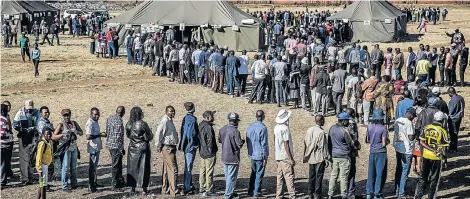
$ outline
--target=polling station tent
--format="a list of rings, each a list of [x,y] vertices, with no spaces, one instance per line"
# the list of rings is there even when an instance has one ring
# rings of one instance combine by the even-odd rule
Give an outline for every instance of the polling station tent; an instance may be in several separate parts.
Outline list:
[[[236,7],[231,2],[219,0],[215,1],[198,1],[186,0],[184,1],[146,1],[140,4],[136,7],[112,19],[105,22],[105,24],[114,25],[119,25],[119,32],[120,38],[125,38],[120,35],[127,30],[121,28],[127,24],[134,26],[138,26],[146,24],[155,24],[166,27],[173,26],[178,30],[181,23],[184,23],[186,30],[196,28],[200,31],[205,42],[212,40],[217,44],[222,45],[228,45],[231,49],[240,50],[247,50],[251,51],[260,49],[264,43],[264,37],[260,27],[260,21]],[[246,21],[252,21],[247,24]],[[245,23],[241,23],[243,19]]]
[[[58,9],[47,4],[42,1],[1,1],[1,13],[2,17],[8,16],[11,18],[15,18],[19,20],[23,28],[30,31],[34,21],[38,21],[38,25],[40,23],[43,17],[47,23],[47,24],[51,25],[54,20],[54,16],[59,14],[59,9]]]
[[[406,32],[407,21],[406,14],[388,2],[383,0],[372,1],[362,0],[357,0],[342,11],[335,14],[328,18],[328,20],[339,20],[348,21],[352,30],[352,41],[361,40],[359,41],[378,42],[389,42],[394,41],[405,36]]]

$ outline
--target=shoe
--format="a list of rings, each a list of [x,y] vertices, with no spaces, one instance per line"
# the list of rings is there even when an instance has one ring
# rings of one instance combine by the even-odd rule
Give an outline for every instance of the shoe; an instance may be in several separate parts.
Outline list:
[[[69,193],[72,191],[68,188],[66,188],[61,190],[64,192]]]
[[[366,198],[367,199],[372,199],[372,196],[371,195],[367,195]]]
[[[25,186],[33,184],[31,181],[24,181],[20,184],[23,186]]]
[[[256,194],[258,195],[253,195],[253,198],[264,198],[266,197],[262,195],[264,194]]]
[[[96,184],[95,182],[95,187],[103,187],[105,186],[97,183]]]
[[[81,186],[78,185],[74,185],[76,186],[72,186],[71,189],[77,189]]]
[[[333,196],[328,196],[328,199],[333,199]]]
[[[89,186],[88,190],[90,193],[94,193],[97,192],[97,189],[93,187],[94,188],[90,188]]]

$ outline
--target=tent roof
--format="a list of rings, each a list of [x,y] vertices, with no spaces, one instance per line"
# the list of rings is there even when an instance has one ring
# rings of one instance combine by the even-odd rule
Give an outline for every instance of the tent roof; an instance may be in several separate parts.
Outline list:
[[[329,20],[342,19],[348,19],[351,21],[374,20],[393,19],[406,14],[401,11],[387,1],[381,0],[374,1],[370,0],[357,0],[352,4],[342,11],[335,14],[328,18]]]
[[[188,26],[197,26],[205,24],[226,26],[237,25],[242,25],[241,21],[245,19],[252,19],[259,24],[259,20],[242,11],[230,2],[221,0],[211,1],[201,1],[186,0],[182,1],[146,1],[140,4],[136,7],[104,23],[110,23],[133,24],[137,25],[149,23],[154,23],[160,25],[179,25],[179,23],[184,23]]]
[[[47,4],[41,1],[2,1],[2,7],[1,14],[15,15],[16,14],[32,12],[56,11],[58,10],[58,9]]]

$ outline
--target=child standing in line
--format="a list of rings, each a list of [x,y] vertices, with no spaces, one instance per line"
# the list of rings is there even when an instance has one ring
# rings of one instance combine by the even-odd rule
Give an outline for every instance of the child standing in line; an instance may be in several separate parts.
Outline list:
[[[53,130],[47,127],[42,130],[43,137],[42,139],[38,144],[36,158],[36,162],[35,166],[38,172],[39,176],[39,181],[38,198],[46,199],[46,188],[48,184],[48,168],[50,164],[51,164],[53,159],[52,152],[52,146],[50,141],[51,139],[52,132]]]
[[[34,48],[31,52],[33,62],[35,71],[34,73],[35,77],[39,76],[38,67],[40,60],[40,55],[41,53],[38,47],[38,44],[36,43],[34,44]]]

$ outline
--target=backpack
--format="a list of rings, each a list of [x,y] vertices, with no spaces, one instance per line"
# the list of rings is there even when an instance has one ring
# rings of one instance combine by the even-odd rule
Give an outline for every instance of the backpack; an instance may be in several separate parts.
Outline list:
[[[31,165],[35,165],[37,154],[38,151],[37,150],[40,142],[44,142],[43,141],[41,136],[35,136],[33,139],[32,145],[30,145],[28,149],[29,149],[30,158],[29,160]],[[41,153],[44,154],[46,149],[47,149],[47,144],[45,143],[46,145]]]

